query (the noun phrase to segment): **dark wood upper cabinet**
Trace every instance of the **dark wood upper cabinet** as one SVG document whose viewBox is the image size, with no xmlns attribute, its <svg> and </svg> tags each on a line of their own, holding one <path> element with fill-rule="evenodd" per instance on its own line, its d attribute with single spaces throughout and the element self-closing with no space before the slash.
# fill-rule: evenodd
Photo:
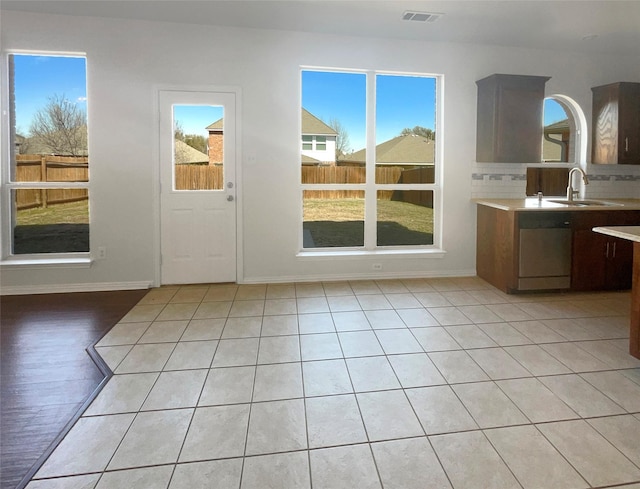
<svg viewBox="0 0 640 489">
<path fill-rule="evenodd" d="M 640 164 L 640 83 L 620 82 L 592 88 L 593 95 L 592 118 L 592 164 Z"/>
<path fill-rule="evenodd" d="M 543 115 L 545 82 L 551 77 L 495 74 L 476 82 L 478 89 L 477 112 L 477 134 L 476 161 L 483 162 L 541 163 L 542 159 Z"/>
</svg>

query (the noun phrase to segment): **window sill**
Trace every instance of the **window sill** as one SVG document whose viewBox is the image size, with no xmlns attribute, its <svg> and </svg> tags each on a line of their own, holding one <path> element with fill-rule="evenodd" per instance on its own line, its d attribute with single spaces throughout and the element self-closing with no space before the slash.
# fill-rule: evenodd
<svg viewBox="0 0 640 489">
<path fill-rule="evenodd" d="M 332 259 L 350 259 L 358 257 L 367 257 L 371 258 L 375 257 L 411 258 L 443 258 L 446 254 L 445 250 L 438 248 L 433 249 L 396 250 L 377 250 L 373 251 L 355 250 L 327 251 L 299 251 L 296 257 L 303 259 L 327 258 Z"/>
<path fill-rule="evenodd" d="M 7 259 L 0 261 L 0 268 L 31 269 L 60 268 L 90 268 L 92 263 L 92 259 L 88 257 L 86 258 L 75 257 L 73 258 L 55 258 L 33 259 Z"/>
</svg>

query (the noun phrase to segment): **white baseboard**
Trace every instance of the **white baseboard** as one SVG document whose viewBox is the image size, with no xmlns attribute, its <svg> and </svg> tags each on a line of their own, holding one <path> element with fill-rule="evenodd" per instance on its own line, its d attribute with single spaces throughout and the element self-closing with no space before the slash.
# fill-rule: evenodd
<svg viewBox="0 0 640 489">
<path fill-rule="evenodd" d="M 471 270 L 438 271 L 434 272 L 387 272 L 351 274 L 345 275 L 336 274 L 328 275 L 315 275 L 291 276 L 255 277 L 245 278 L 237 282 L 243 284 L 258 284 L 281 283 L 304 282 L 315 282 L 369 280 L 400 279 L 425 278 L 471 277 L 476 275 L 476 269 Z"/>
<path fill-rule="evenodd" d="M 17 295 L 40 294 L 63 293 L 92 292 L 149 289 L 152 285 L 152 281 L 143 281 L 141 282 L 113 282 L 91 283 L 67 284 L 34 285 L 20 286 L 0 286 L 0 295 Z"/>
</svg>

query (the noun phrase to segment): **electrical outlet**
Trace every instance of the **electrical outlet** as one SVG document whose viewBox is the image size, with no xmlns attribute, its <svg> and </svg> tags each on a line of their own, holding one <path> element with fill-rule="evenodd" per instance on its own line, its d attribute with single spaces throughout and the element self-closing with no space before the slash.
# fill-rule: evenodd
<svg viewBox="0 0 640 489">
<path fill-rule="evenodd" d="M 98 247 L 97 252 L 97 259 L 101 260 L 106 259 L 106 247 Z"/>
<path fill-rule="evenodd" d="M 380 263 L 375 263 L 372 265 L 372 269 L 377 271 L 381 271 L 383 269 L 383 265 Z"/>
</svg>

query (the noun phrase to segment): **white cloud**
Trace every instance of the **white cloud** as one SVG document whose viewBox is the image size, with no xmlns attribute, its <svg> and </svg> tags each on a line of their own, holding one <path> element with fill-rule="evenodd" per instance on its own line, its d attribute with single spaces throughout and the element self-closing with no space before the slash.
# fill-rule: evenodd
<svg viewBox="0 0 640 489">
<path fill-rule="evenodd" d="M 77 98 L 77 102 L 85 102 L 87 101 L 87 97 L 86 96 L 84 97 L 79 97 Z"/>
</svg>

